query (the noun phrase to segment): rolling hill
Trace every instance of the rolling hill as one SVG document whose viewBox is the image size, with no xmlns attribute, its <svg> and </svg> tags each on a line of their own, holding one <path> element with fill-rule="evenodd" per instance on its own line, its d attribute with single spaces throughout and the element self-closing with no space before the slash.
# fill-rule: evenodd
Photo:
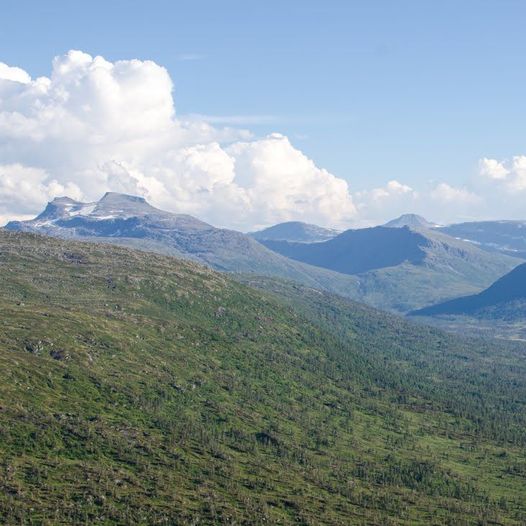
<svg viewBox="0 0 526 526">
<path fill-rule="evenodd" d="M 196 263 L 104 244 L 86 243 L 0 230 L 0 362 L 3 378 L 0 388 L 0 521 L 4 524 L 281 524 L 332 525 L 523 524 L 526 519 L 526 406 L 526 365 L 523 345 L 460 338 L 364 307 L 339 297 L 285 281 L 251 276 L 249 288 Z"/>
</svg>

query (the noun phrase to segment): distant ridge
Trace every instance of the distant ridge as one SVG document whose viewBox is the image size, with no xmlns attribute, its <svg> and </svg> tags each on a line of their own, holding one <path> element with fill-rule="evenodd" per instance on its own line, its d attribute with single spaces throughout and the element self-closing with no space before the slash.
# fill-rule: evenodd
<svg viewBox="0 0 526 526">
<path fill-rule="evenodd" d="M 526 221 L 522 220 L 496 220 L 492 221 L 486 221 L 466 222 L 440 227 L 440 231 L 457 238 L 471 241 L 486 250 L 503 253 L 526 259 Z"/>
<path fill-rule="evenodd" d="M 384 227 L 393 228 L 401 228 L 406 227 L 418 229 L 424 229 L 435 228 L 439 225 L 430 222 L 423 217 L 419 215 L 415 214 L 404 214 L 399 217 L 388 222 L 383 225 Z"/>
<path fill-rule="evenodd" d="M 411 313 L 413 315 L 427 316 L 442 315 L 462 315 L 496 319 L 509 319 L 526 318 L 526 263 L 520 265 L 478 294 L 462 297 L 418 310 Z"/>
<path fill-rule="evenodd" d="M 279 241 L 262 241 L 266 246 L 288 257 L 310 264 L 349 274 L 356 274 L 382 268 L 396 266 L 406 262 L 419 265 L 425 258 L 425 248 L 429 245 L 428 241 L 423 235 L 408 228 L 393 229 L 382 227 L 375 227 L 353 230 L 348 230 L 331 239 L 321 243 L 308 244 Z"/>
<path fill-rule="evenodd" d="M 260 240 L 293 241 L 291 242 L 307 242 L 305 243 L 325 241 L 334 237 L 340 233 L 336 230 L 322 227 L 312 224 L 296 221 L 290 221 L 277 224 L 262 230 L 254 232 L 249 234 L 255 239 Z"/>
</svg>

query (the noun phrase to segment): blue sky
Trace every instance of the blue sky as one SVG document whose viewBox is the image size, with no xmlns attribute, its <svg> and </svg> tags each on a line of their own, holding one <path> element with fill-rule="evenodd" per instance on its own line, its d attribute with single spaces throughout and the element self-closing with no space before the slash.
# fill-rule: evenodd
<svg viewBox="0 0 526 526">
<path fill-rule="evenodd" d="M 413 188 L 438 182 L 465 187 L 479 173 L 479 159 L 486 157 L 504 162 L 524 152 L 526 62 L 526 2 L 506 0 L 420 1 L 231 1 L 52 1 L 2 0 L 1 61 L 24 69 L 32 76 L 49 75 L 51 58 L 76 48 L 92 55 L 102 55 L 109 61 L 134 58 L 149 59 L 167 68 L 175 85 L 174 97 L 178 116 L 201 114 L 216 124 L 240 125 L 260 136 L 276 131 L 284 134 L 315 163 L 349 182 L 351 192 L 379 187 L 394 179 Z"/>
</svg>

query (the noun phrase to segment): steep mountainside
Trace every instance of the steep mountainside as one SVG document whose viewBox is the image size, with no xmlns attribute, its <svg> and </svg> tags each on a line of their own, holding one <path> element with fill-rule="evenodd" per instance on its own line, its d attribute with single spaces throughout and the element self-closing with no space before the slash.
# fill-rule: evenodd
<svg viewBox="0 0 526 526">
<path fill-rule="evenodd" d="M 478 294 L 459 298 L 422 309 L 411 314 L 417 315 L 429 315 L 446 314 L 465 315 L 493 319 L 522 319 L 526 321 L 526 264 L 522 264 L 498 280 L 488 288 Z"/>
<path fill-rule="evenodd" d="M 526 259 L 526 221 L 512 221 L 493 221 L 471 222 L 450 225 L 445 227 L 441 227 L 441 231 L 447 234 L 460 239 L 468 240 L 487 250 L 496 251 Z"/>
<path fill-rule="evenodd" d="M 324 228 L 319 226 L 301 222 L 293 221 L 278 224 L 262 230 L 250 234 L 254 239 L 261 240 L 280 240 L 298 242 L 307 242 L 307 243 L 324 241 L 335 237 L 339 232 L 333 229 Z"/>
<path fill-rule="evenodd" d="M 463 294 L 477 292 L 516 266 L 521 261 L 501 254 L 489 253 L 469 243 L 458 240 L 434 230 L 414 230 L 406 227 L 398 228 L 375 227 L 357 230 L 349 230 L 330 240 L 322 243 L 305 244 L 275 241 L 261 241 L 269 248 L 287 257 L 342 273 L 356 275 L 360 283 L 360 299 L 375 306 L 403 312 Z"/>
<path fill-rule="evenodd" d="M 205 264 L 222 271 L 256 273 L 287 278 L 311 286 L 338 292 L 351 297 L 357 297 L 357 279 L 296 262 L 277 254 L 250 237 L 237 231 L 216 228 L 189 215 L 175 214 L 160 210 L 148 204 L 143 198 L 115 193 L 107 193 L 100 201 L 93 203 L 80 203 L 68 198 L 56 198 L 35 220 L 10 222 L 5 226 L 9 230 L 31 232 L 65 238 L 73 238 L 118 244 L 185 258 Z"/>
<path fill-rule="evenodd" d="M 461 339 L 427 327 L 420 327 L 333 296 L 286 282 L 251 277 L 255 290 L 193 263 L 123 248 L 0 231 L 0 437 L 0 522 L 4 524 L 243 524 L 368 525 L 487 524 L 518 525 L 526 522 L 526 407 L 526 366 L 524 346 Z"/>
</svg>

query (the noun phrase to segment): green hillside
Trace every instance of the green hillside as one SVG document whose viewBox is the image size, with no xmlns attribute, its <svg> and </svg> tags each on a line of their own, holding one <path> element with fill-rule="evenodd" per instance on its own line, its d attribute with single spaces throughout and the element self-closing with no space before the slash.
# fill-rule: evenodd
<svg viewBox="0 0 526 526">
<path fill-rule="evenodd" d="M 0 230 L 0 363 L 3 374 L 0 390 L 0 524 L 300 524 L 311 525 L 494 524 L 517 525 L 526 523 L 526 365 L 523 345 L 464 340 L 325 294 L 285 282 L 251 278 L 254 289 L 193 263 L 108 245 L 86 244 Z"/>
</svg>

